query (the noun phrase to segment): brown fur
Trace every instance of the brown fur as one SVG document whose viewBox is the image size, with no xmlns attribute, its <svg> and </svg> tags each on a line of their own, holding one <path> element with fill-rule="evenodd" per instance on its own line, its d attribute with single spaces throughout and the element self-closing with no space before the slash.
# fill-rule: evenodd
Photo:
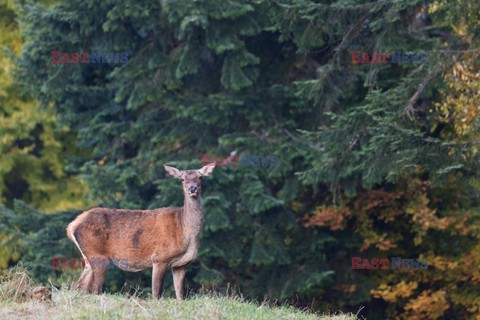
<svg viewBox="0 0 480 320">
<path fill-rule="evenodd" d="M 147 268 L 153 268 L 152 291 L 155 297 L 160 297 L 164 274 L 169 267 L 173 267 L 174 281 L 177 298 L 181 298 L 186 265 L 195 259 L 199 242 L 199 235 L 203 222 L 203 214 L 200 197 L 200 176 L 212 174 L 213 168 L 204 167 L 199 170 L 180 171 L 174 168 L 166 166 L 166 170 L 171 175 L 183 181 L 185 204 L 183 208 L 163 208 L 152 210 L 132 210 L 96 208 L 83 212 L 67 227 L 67 235 L 78 247 L 82 254 L 91 264 L 92 258 L 113 259 L 126 259 L 128 267 L 123 270 L 136 272 Z M 84 270 L 76 284 L 76 288 L 91 293 L 100 293 L 103 285 L 106 269 L 88 266 Z M 194 193 L 188 193 L 192 186 L 199 189 Z"/>
</svg>

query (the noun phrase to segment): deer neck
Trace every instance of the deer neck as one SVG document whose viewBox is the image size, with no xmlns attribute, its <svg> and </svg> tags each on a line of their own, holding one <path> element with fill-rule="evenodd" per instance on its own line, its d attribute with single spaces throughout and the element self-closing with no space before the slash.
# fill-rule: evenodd
<svg viewBox="0 0 480 320">
<path fill-rule="evenodd" d="M 184 235 L 190 239 L 198 240 L 199 235 L 203 225 L 203 210 L 200 195 L 200 193 L 197 198 L 193 198 L 185 194 L 184 197 L 184 205 L 181 219 L 182 225 L 184 229 Z"/>
</svg>

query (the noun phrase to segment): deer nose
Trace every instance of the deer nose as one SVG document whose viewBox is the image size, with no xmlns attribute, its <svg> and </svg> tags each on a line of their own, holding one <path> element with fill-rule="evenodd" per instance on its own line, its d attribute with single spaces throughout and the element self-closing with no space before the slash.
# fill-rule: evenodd
<svg viewBox="0 0 480 320">
<path fill-rule="evenodd" d="M 189 192 L 192 193 L 196 192 L 197 191 L 197 187 L 195 186 L 189 186 Z"/>
</svg>

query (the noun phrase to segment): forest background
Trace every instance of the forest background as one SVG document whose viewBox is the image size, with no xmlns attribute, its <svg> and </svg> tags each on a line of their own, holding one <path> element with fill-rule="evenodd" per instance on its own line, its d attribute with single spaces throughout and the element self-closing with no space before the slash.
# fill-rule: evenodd
<svg viewBox="0 0 480 320">
<path fill-rule="evenodd" d="M 78 276 L 79 270 L 52 270 L 51 257 L 79 258 L 79 253 L 65 235 L 65 227 L 79 212 L 94 206 L 135 209 L 182 205 L 181 184 L 167 177 L 162 166 L 167 163 L 181 169 L 200 168 L 202 154 L 277 156 L 278 166 L 219 166 L 212 177 L 204 181 L 203 197 L 205 220 L 198 261 L 189 267 L 187 276 L 189 289 L 234 287 L 251 299 L 284 301 L 318 310 L 360 311 L 369 319 L 480 319 L 479 156 L 480 71 L 479 66 L 480 2 L 465 0 L 322 1 L 300 0 L 115 1 L 111 0 L 20 1 L 0 0 L 0 268 L 6 269 L 22 262 L 41 282 L 59 285 Z M 52 52 L 131 52 L 127 63 L 94 64 L 52 63 Z M 401 270 L 353 269 L 351 257 L 427 259 L 429 268 Z M 352 63 L 352 51 L 428 53 L 427 63 Z M 110 269 L 104 290 L 115 292 L 134 285 L 150 288 L 150 272 L 130 273 Z"/>
</svg>

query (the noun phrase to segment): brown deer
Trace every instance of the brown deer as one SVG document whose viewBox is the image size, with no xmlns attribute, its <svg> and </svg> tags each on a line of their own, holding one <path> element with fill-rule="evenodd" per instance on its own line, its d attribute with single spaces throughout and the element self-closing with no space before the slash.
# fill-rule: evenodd
<svg viewBox="0 0 480 320">
<path fill-rule="evenodd" d="M 76 284 L 77 289 L 91 293 L 101 293 L 106 271 L 110 261 L 124 261 L 127 263 L 117 265 L 123 270 L 135 272 L 149 268 L 153 268 L 152 277 L 152 294 L 156 299 L 161 296 L 164 276 L 168 268 L 172 268 L 175 291 L 177 299 L 181 299 L 183 292 L 183 286 L 186 270 L 186 266 L 196 258 L 199 245 L 199 236 L 203 223 L 203 211 L 201 201 L 201 178 L 212 174 L 216 165 L 212 164 L 203 167 L 198 170 L 189 170 L 181 171 L 173 167 L 164 165 L 165 169 L 169 175 L 183 181 L 184 203 L 183 208 L 161 208 L 153 210 L 132 210 L 96 208 L 84 212 L 67 226 L 67 235 L 77 246 L 86 262 L 85 268 Z M 95 267 L 91 265 L 95 259 L 103 261 Z"/>
</svg>

